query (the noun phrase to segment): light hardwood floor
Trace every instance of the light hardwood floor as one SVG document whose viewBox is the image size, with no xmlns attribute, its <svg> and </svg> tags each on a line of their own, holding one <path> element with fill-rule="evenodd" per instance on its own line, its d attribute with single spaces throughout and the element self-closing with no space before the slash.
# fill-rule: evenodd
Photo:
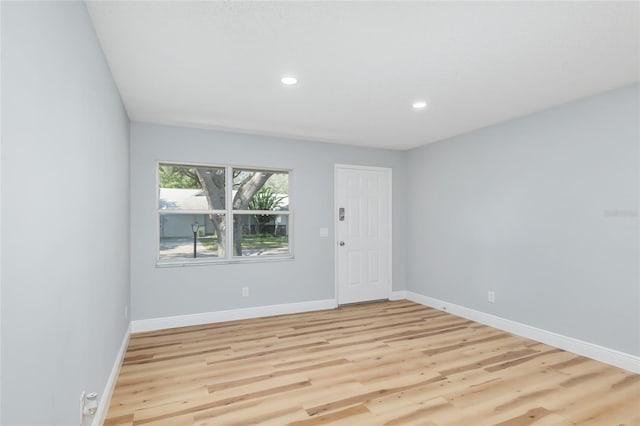
<svg viewBox="0 0 640 426">
<path fill-rule="evenodd" d="M 620 369 L 408 301 L 393 301 L 351 306 L 333 310 L 180 328 L 132 335 L 112 400 L 105 425 L 305 425 L 328 424 L 361 425 L 602 425 L 640 425 L 640 376 Z"/>
</svg>

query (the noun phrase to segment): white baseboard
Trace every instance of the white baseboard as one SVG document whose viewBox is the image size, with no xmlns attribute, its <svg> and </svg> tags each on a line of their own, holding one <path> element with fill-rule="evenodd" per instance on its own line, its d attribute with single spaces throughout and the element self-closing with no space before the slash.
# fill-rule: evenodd
<svg viewBox="0 0 640 426">
<path fill-rule="evenodd" d="M 337 308 L 337 304 L 335 299 L 322 300 L 285 304 L 273 305 L 203 313 L 138 320 L 132 321 L 132 332 L 143 332 L 171 328 L 237 320 L 288 314 L 331 309 Z"/>
<path fill-rule="evenodd" d="M 106 418 L 111 399 L 113 393 L 128 344 L 131 331 L 131 324 L 127 329 L 120 348 L 115 360 L 113 367 L 109 376 L 103 392 L 100 398 L 96 413 L 90 426 L 102 426 Z"/>
<path fill-rule="evenodd" d="M 478 322 L 502 330 L 552 346 L 612 365 L 640 375 L 640 357 L 573 338 L 555 333 L 503 318 L 464 307 L 409 291 L 405 291 L 408 300 Z"/>
<path fill-rule="evenodd" d="M 390 300 L 402 300 L 407 299 L 407 292 L 404 290 L 400 290 L 402 291 L 392 291 L 390 296 L 389 299 Z"/>
</svg>

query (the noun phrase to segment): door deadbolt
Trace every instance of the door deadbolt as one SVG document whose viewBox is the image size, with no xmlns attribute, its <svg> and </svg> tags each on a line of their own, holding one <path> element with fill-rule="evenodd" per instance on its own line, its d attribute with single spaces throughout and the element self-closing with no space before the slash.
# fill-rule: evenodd
<svg viewBox="0 0 640 426">
<path fill-rule="evenodd" d="M 344 246 L 345 244 L 345 242 L 344 241 L 340 241 L 339 244 L 340 246 Z"/>
</svg>

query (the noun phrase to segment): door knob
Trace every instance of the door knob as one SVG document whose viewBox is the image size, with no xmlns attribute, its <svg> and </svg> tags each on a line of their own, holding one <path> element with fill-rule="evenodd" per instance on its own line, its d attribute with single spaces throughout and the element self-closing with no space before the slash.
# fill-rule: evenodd
<svg viewBox="0 0 640 426">
<path fill-rule="evenodd" d="M 340 241 L 339 244 L 340 246 L 344 246 L 345 244 L 345 242 L 344 241 Z"/>
</svg>

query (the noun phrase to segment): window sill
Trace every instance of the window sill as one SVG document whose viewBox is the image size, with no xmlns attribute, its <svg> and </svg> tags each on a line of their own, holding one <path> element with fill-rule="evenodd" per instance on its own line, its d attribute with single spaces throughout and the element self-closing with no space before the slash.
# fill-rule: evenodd
<svg viewBox="0 0 640 426">
<path fill-rule="evenodd" d="M 232 264 L 251 264 L 260 263 L 283 262 L 296 260 L 292 254 L 291 256 L 263 257 L 256 256 L 252 258 L 242 258 L 220 259 L 213 259 L 191 260 L 187 261 L 183 260 L 177 261 L 156 261 L 156 268 L 167 268 L 180 267 L 201 266 L 223 265 Z"/>
</svg>

